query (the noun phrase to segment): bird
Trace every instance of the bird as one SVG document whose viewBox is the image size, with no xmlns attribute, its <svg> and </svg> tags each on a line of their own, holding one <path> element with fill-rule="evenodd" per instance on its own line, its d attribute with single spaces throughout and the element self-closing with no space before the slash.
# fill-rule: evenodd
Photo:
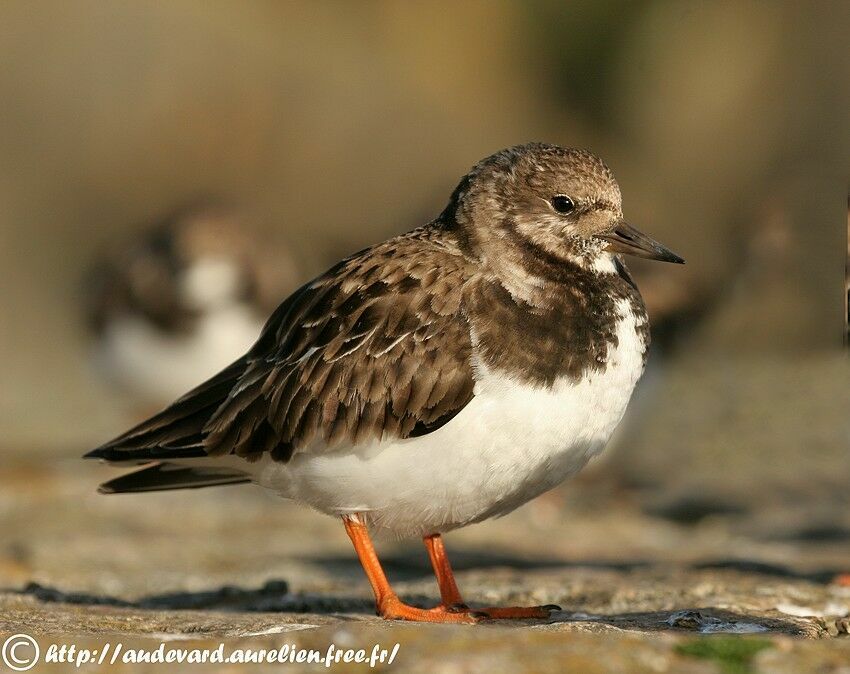
<svg viewBox="0 0 850 674">
<path fill-rule="evenodd" d="M 387 619 L 456 623 L 496 619 L 546 619 L 557 605 L 469 608 L 458 589 L 441 535 L 447 532 L 505 514 L 561 483 L 601 452 L 622 417 L 647 360 L 650 326 L 641 296 L 624 263 L 623 254 L 678 264 L 684 260 L 625 221 L 620 188 L 607 164 L 589 151 L 531 142 L 502 150 L 478 162 L 460 181 L 441 214 L 431 222 L 349 256 L 295 291 L 272 313 L 256 343 L 242 357 L 156 415 L 86 455 L 122 465 L 147 465 L 100 485 L 103 493 L 141 492 L 250 482 L 342 520 L 374 593 L 377 614 Z M 404 603 L 391 586 L 372 543 L 374 534 L 422 538 L 439 585 L 440 603 L 430 609 Z"/>
<path fill-rule="evenodd" d="M 273 273 L 234 209 L 209 203 L 183 205 L 120 244 L 112 246 L 93 261 L 84 282 L 85 318 L 92 343 L 91 362 L 97 374 L 148 413 L 169 403 L 202 380 L 213 375 L 251 347 L 281 294 L 295 289 L 296 264 L 284 247 L 275 247 Z"/>
</svg>

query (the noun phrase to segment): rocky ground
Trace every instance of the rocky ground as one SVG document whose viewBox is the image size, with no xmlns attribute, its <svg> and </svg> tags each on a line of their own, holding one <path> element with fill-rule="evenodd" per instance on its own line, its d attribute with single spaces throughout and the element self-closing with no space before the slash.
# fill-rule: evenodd
<svg viewBox="0 0 850 674">
<path fill-rule="evenodd" d="M 170 648 L 278 648 L 287 644 L 326 651 L 330 642 L 344 648 L 399 647 L 393 664 L 379 665 L 378 670 L 413 672 L 850 672 L 850 585 L 842 575 L 850 570 L 850 523 L 841 487 L 847 483 L 847 423 L 824 429 L 822 421 L 845 410 L 843 360 L 798 364 L 765 381 L 763 369 L 745 365 L 682 371 L 668 378 L 653 407 L 638 401 L 634 415 L 608 458 L 565 487 L 506 517 L 450 534 L 445 538 L 463 592 L 471 605 L 556 603 L 563 608 L 546 621 L 517 621 L 460 626 L 387 623 L 375 618 L 369 589 L 340 523 L 245 486 L 152 495 L 96 495 L 96 483 L 115 473 L 108 467 L 16 448 L 0 476 L 0 634 L 33 634 L 46 654 L 51 644 L 74 643 L 79 648 L 157 648 L 162 641 Z M 415 542 L 382 541 L 379 545 L 388 574 L 404 599 L 427 607 L 438 598 L 423 547 Z M 750 405 L 747 414 L 728 414 L 723 431 L 709 428 L 722 412 L 687 397 L 696 373 L 715 406 Z M 683 434 L 687 428 L 698 434 L 673 455 L 666 434 Z M 786 390 L 807 381 L 818 382 L 802 400 Z M 746 446 L 764 447 L 766 435 L 778 453 L 745 453 Z M 167 665 L 126 665 L 126 671 L 164 670 Z M 341 665 L 341 671 L 367 671 L 366 664 Z M 291 664 L 292 671 L 315 671 L 318 666 Z M 795 441 L 794 428 L 817 429 Z M 63 665 L 42 665 L 35 671 L 60 671 Z"/>
</svg>

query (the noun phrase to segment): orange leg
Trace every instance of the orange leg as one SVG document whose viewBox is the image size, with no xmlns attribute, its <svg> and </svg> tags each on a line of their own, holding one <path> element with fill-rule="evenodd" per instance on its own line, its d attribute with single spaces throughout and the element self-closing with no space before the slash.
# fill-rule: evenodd
<svg viewBox="0 0 850 674">
<path fill-rule="evenodd" d="M 442 539 L 439 533 L 423 537 L 423 541 L 429 554 L 430 559 L 439 587 L 441 598 L 441 608 L 448 610 L 468 608 L 464 603 L 454 578 L 453 572 L 446 554 Z"/>
<path fill-rule="evenodd" d="M 423 540 L 427 548 L 440 589 L 441 605 L 432 609 L 423 609 L 403 603 L 392 589 L 381 566 L 366 527 L 357 516 L 342 516 L 343 522 L 375 595 L 378 614 L 387 619 L 398 619 L 427 622 L 473 623 L 485 618 L 498 619 L 548 618 L 551 611 L 560 610 L 558 606 L 515 607 L 470 609 L 464 604 L 453 575 L 441 537 L 437 534 L 424 537 Z"/>
<path fill-rule="evenodd" d="M 435 534 L 422 538 L 429 553 L 433 569 L 439 585 L 442 605 L 433 610 L 452 613 L 463 612 L 469 612 L 472 616 L 494 619 L 548 618 L 551 611 L 560 610 L 560 606 L 552 605 L 529 607 L 494 607 L 478 609 L 470 609 L 464 603 L 455 581 L 453 573 L 440 534 Z"/>
<path fill-rule="evenodd" d="M 360 560 L 375 595 L 378 614 L 387 619 L 398 619 L 429 622 L 469 623 L 476 622 L 476 618 L 465 611 L 456 613 L 441 611 L 432 611 L 411 606 L 403 603 L 392 589 L 381 566 L 365 525 L 355 516 L 343 516 L 343 522 Z"/>
</svg>

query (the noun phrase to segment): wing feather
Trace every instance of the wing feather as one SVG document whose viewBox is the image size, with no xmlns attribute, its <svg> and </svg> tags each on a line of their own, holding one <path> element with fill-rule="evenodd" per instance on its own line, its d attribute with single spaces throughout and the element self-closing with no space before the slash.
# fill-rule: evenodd
<svg viewBox="0 0 850 674">
<path fill-rule="evenodd" d="M 137 457 L 169 455 L 168 442 L 211 455 L 232 453 L 252 461 L 268 453 L 276 461 L 287 461 L 296 453 L 392 437 L 402 438 L 433 431 L 451 418 L 473 398 L 470 331 L 462 309 L 464 289 L 469 278 L 468 262 L 444 232 L 425 227 L 352 256 L 294 293 L 272 315 L 255 345 L 246 356 L 160 414 L 107 445 L 111 457 L 132 448 Z"/>
<path fill-rule="evenodd" d="M 239 395 L 229 397 L 208 423 L 207 451 L 215 454 L 227 449 L 219 444 L 232 439 L 222 429 L 231 424 L 258 428 L 264 422 L 273 429 L 281 443 L 301 452 L 317 440 L 326 445 L 359 442 L 387 437 L 406 437 L 416 427 L 435 427 L 468 403 L 473 394 L 469 329 L 460 307 L 466 269 L 464 259 L 454 251 L 441 250 L 414 237 L 394 241 L 351 260 L 304 288 L 303 297 L 281 316 L 288 325 L 269 325 L 266 330 L 279 336 L 251 354 L 253 368 L 265 369 L 264 378 L 246 372 Z M 250 394 L 263 402 L 257 407 L 266 417 L 238 414 Z M 243 441 L 236 452 L 242 454 L 252 443 Z M 437 334 L 445 339 L 431 341 Z"/>
</svg>

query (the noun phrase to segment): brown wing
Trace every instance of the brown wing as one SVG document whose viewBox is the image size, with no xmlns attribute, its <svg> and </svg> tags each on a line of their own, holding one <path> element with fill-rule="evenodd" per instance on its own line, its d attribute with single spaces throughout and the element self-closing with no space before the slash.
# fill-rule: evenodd
<svg viewBox="0 0 850 674">
<path fill-rule="evenodd" d="M 473 393 L 469 328 L 460 306 L 465 277 L 462 257 L 429 238 L 427 230 L 420 230 L 355 255 L 298 291 L 270 318 L 260 339 L 247 356 L 244 372 L 203 428 L 203 446 L 208 454 L 234 453 L 252 460 L 269 451 L 275 460 L 284 461 L 317 440 L 328 446 L 392 437 L 403 438 L 425 433 L 447 422 L 471 400 Z"/>
</svg>

